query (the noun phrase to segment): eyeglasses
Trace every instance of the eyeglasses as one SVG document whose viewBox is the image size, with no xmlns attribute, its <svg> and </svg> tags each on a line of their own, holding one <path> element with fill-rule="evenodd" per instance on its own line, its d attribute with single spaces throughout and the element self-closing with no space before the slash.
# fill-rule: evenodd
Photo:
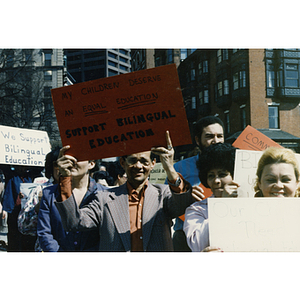
<svg viewBox="0 0 300 300">
<path fill-rule="evenodd" d="M 151 161 L 148 160 L 144 158 L 138 159 L 135 157 L 128 157 L 127 156 L 126 161 L 129 166 L 133 166 L 133 165 L 137 164 L 138 160 L 143 166 L 149 166 L 151 162 Z"/>
</svg>

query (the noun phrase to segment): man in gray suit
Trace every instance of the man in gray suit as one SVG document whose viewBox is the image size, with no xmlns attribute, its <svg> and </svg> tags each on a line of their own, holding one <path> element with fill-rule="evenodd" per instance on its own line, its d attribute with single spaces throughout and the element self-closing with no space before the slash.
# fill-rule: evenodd
<svg viewBox="0 0 300 300">
<path fill-rule="evenodd" d="M 161 147 L 152 148 L 151 151 L 137 153 L 119 158 L 120 162 L 127 175 L 127 182 L 123 185 L 97 193 L 92 201 L 87 205 L 79 209 L 77 203 L 81 193 L 70 193 L 67 182 L 70 175 L 70 168 L 76 164 L 75 158 L 64 153 L 70 146 L 62 147 L 61 156 L 57 162 L 62 175 L 61 190 L 61 202 L 55 202 L 61 216 L 65 231 L 80 230 L 87 230 L 98 227 L 100 235 L 99 251 L 173 251 L 171 233 L 172 219 L 183 214 L 186 208 L 195 201 L 191 193 L 191 185 L 174 169 L 173 164 L 174 149 L 168 132 L 166 132 L 167 148 Z M 153 184 L 148 182 L 149 175 L 155 164 L 155 159 L 151 159 L 151 152 L 159 156 L 168 177 L 169 185 Z"/>
</svg>

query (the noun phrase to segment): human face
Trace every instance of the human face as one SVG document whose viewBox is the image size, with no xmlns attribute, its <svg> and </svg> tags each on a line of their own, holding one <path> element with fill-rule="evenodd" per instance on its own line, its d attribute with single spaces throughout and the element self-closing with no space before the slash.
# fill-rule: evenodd
<svg viewBox="0 0 300 300">
<path fill-rule="evenodd" d="M 294 197 L 299 183 L 296 179 L 294 167 L 292 164 L 284 163 L 277 163 L 273 164 L 269 164 L 264 167 L 263 170 L 260 182 L 259 181 L 258 185 L 264 197 Z"/>
<path fill-rule="evenodd" d="M 198 137 L 195 138 L 195 139 L 200 148 L 205 148 L 211 145 L 212 144 L 220 143 L 224 143 L 224 134 L 222 126 L 218 123 L 214 123 L 216 124 L 211 124 L 206 127 L 204 127 L 201 135 L 200 142 Z"/>
<path fill-rule="evenodd" d="M 222 197 L 222 195 L 224 188 L 225 184 L 229 184 L 233 181 L 231 174 L 227 171 L 223 169 L 211 169 L 207 174 L 207 183 L 209 187 L 210 187 L 212 192 L 215 197 Z"/>
<path fill-rule="evenodd" d="M 127 175 L 127 179 L 130 184 L 135 188 L 137 188 L 140 184 L 144 183 L 149 176 L 150 172 L 153 168 L 155 164 L 155 162 L 151 160 L 150 156 L 151 152 L 147 151 L 148 152 L 142 152 L 130 155 L 124 160 L 122 157 L 120 160 L 121 166 L 123 167 Z"/>
<path fill-rule="evenodd" d="M 95 166 L 95 162 L 93 161 L 79 161 L 75 163 L 74 163 L 70 170 L 71 172 L 72 177 L 75 178 L 84 177 L 85 175 L 89 176 L 89 171 Z"/>
</svg>

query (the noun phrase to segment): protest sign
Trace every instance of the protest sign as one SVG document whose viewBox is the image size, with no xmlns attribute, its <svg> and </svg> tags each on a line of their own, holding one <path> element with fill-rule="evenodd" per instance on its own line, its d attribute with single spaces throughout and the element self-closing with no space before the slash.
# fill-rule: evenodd
<svg viewBox="0 0 300 300">
<path fill-rule="evenodd" d="M 24 208 L 25 205 L 28 200 L 28 197 L 32 191 L 34 189 L 41 184 L 35 183 L 21 183 L 20 186 L 20 193 L 24 194 L 23 195 L 23 197 L 21 199 L 21 209 Z"/>
<path fill-rule="evenodd" d="M 48 135 L 46 131 L 32 130 L 12 127 L 4 126 L 0 126 L 0 163 L 5 164 L 17 165 L 34 166 L 39 166 L 43 167 L 45 163 L 45 157 L 47 153 L 51 151 L 51 147 Z"/>
<path fill-rule="evenodd" d="M 254 197 L 255 192 L 254 191 L 255 182 L 256 178 L 256 174 L 258 162 L 263 152 L 264 151 L 256 151 L 236 149 L 236 153 L 235 157 L 234 180 L 241 185 L 238 189 L 238 197 Z M 295 155 L 300 166 L 300 154 L 295 153 Z"/>
<path fill-rule="evenodd" d="M 219 247 L 225 251 L 300 251 L 300 201 L 296 198 L 286 198 L 282 199 L 274 198 L 208 198 L 208 205 L 209 227 L 209 238 L 211 246 Z"/>
<path fill-rule="evenodd" d="M 167 175 L 161 163 L 156 163 L 153 169 L 151 170 L 149 178 L 149 182 L 153 184 L 164 184 L 166 179 Z"/>
<path fill-rule="evenodd" d="M 232 145 L 237 148 L 247 150 L 254 150 L 261 151 L 266 149 L 269 147 L 283 147 L 268 137 L 249 125 L 242 131 L 242 132 Z"/>
<path fill-rule="evenodd" d="M 165 130 L 169 130 L 173 146 L 192 144 L 176 66 L 172 64 L 155 68 L 104 78 L 51 90 L 55 110 L 63 145 L 70 145 L 71 149 L 66 152 L 80 160 L 95 159 L 126 155 L 133 153 L 150 150 L 154 146 L 166 146 Z"/>
</svg>

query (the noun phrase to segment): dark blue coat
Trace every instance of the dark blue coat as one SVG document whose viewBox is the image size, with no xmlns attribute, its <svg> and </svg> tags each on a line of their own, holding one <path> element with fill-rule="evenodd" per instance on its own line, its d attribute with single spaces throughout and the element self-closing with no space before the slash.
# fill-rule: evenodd
<svg viewBox="0 0 300 300">
<path fill-rule="evenodd" d="M 97 229 L 83 232 L 66 232 L 63 228 L 60 215 L 54 203 L 54 201 L 58 198 L 59 194 L 58 184 L 44 188 L 38 216 L 37 233 L 41 249 L 46 252 L 69 251 L 98 251 L 99 234 Z M 88 203 L 92 199 L 94 194 L 107 188 L 95 182 L 91 177 L 89 188 L 84 198 L 81 203 L 80 207 Z"/>
<path fill-rule="evenodd" d="M 3 197 L 3 201 L 2 206 L 3 204 L 3 210 L 8 211 L 6 212 L 11 213 L 14 209 L 17 197 L 20 192 L 20 184 L 23 182 L 20 176 L 14 176 L 8 180 L 7 181 L 5 185 L 5 191 Z M 32 181 L 31 177 L 27 177 L 23 178 L 25 183 L 31 183 Z"/>
</svg>

